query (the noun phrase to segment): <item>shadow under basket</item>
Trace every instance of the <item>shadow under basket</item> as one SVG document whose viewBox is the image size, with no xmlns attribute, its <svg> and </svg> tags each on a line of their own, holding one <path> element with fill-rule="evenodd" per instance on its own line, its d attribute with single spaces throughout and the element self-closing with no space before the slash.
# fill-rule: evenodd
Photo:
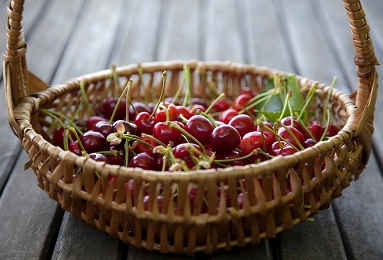
<svg viewBox="0 0 383 260">
<path fill-rule="evenodd" d="M 341 130 L 335 135 L 310 147 L 287 156 L 278 156 L 260 163 L 224 168 L 184 171 L 153 171 L 107 164 L 77 155 L 52 144 L 55 118 L 42 112 L 41 108 L 59 112 L 69 118 L 86 119 L 92 115 L 90 110 L 84 109 L 78 110 L 84 92 L 88 98 L 91 107 L 95 107 L 116 91 L 111 76 L 116 71 L 119 83 L 118 94 L 120 94 L 129 80 L 133 82 L 129 93 L 133 100 L 145 100 L 154 93 L 159 94 L 162 88 L 162 75 L 165 70 L 167 74 L 165 94 L 171 97 L 175 95 L 185 75 L 185 65 L 190 71 L 190 89 L 192 96 L 210 102 L 214 87 L 232 99 L 245 87 L 259 93 L 265 88 L 266 77 L 290 74 L 262 67 L 225 62 L 178 61 L 145 63 L 120 67 L 82 76 L 54 86 L 48 86 L 27 70 L 25 57 L 26 47 L 21 26 L 23 1 L 10 1 L 7 24 L 8 45 L 4 57 L 4 70 L 7 107 L 11 128 L 19 138 L 30 159 L 27 166 L 32 168 L 37 177 L 38 186 L 67 211 L 128 244 L 156 251 L 193 254 L 199 251 L 211 253 L 221 248 L 229 250 L 234 246 L 243 246 L 248 243 L 259 243 L 262 238 L 274 238 L 278 232 L 290 229 L 321 209 L 328 208 L 332 200 L 342 195 L 342 191 L 363 171 L 370 155 L 374 111 L 377 93 L 377 74 L 375 68 L 378 64 L 373 48 L 363 10 L 359 1 L 344 0 L 352 31 L 358 79 L 358 90 L 350 95 L 320 83 L 314 95 L 312 106 L 318 115 L 328 110 L 333 124 Z M 316 81 L 297 76 L 303 96 Z M 330 96 L 328 104 L 322 101 Z"/>
</svg>

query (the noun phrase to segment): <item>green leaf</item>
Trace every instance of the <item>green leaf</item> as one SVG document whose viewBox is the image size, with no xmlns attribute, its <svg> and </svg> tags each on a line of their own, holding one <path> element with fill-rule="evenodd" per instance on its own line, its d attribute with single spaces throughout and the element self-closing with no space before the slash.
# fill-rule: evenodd
<svg viewBox="0 0 383 260">
<path fill-rule="evenodd" d="M 291 107 L 294 112 L 297 111 L 303 111 L 303 114 L 304 113 L 301 119 L 302 119 L 305 124 L 307 123 L 308 119 L 308 117 L 306 111 L 304 111 L 303 110 L 305 105 L 304 98 L 301 91 L 299 83 L 296 77 L 296 75 L 289 75 L 288 77 L 288 81 L 287 86 L 288 90 L 292 92 L 291 103 Z"/>
<path fill-rule="evenodd" d="M 274 112 L 281 111 L 283 107 L 283 104 L 281 98 L 279 94 L 275 94 L 277 95 L 269 95 L 270 98 L 266 99 L 264 102 L 260 102 L 255 108 L 259 111 L 270 112 Z M 262 92 L 260 93 L 272 92 L 273 89 L 277 90 L 274 84 L 274 79 L 275 78 L 271 77 L 266 79 L 266 85 Z"/>
</svg>

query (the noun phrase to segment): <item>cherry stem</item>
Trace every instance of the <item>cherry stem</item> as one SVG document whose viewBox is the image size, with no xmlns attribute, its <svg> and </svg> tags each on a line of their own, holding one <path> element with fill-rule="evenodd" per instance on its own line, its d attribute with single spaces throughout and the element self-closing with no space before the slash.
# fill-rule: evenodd
<svg viewBox="0 0 383 260">
<path fill-rule="evenodd" d="M 215 129 L 216 126 L 217 128 L 217 124 L 213 117 L 209 114 L 197 108 L 198 109 L 194 109 L 194 113 L 197 115 L 200 115 L 206 118 L 211 122 Z"/>
<path fill-rule="evenodd" d="M 307 107 L 311 101 L 314 96 L 316 91 L 318 87 L 318 82 L 314 82 L 311 87 L 307 96 L 306 101 L 300 113 L 297 118 L 297 121 L 300 122 L 301 122 L 301 119 L 306 112 L 307 114 Z"/>
<path fill-rule="evenodd" d="M 330 115 L 330 110 L 328 107 L 326 111 L 327 117 L 327 122 L 325 123 L 325 127 L 326 126 L 324 131 L 319 141 L 323 140 L 326 136 L 329 125 L 331 120 Z"/>
<path fill-rule="evenodd" d="M 58 117 L 60 117 L 64 118 L 68 123 L 71 127 L 75 128 L 77 132 L 78 132 L 81 136 L 83 133 L 79 127 L 74 123 L 73 124 L 73 120 L 71 120 L 66 116 L 58 112 L 49 110 L 47 109 L 40 109 L 40 111 L 51 117 L 59 122 L 62 127 L 66 127 L 65 123 Z"/>
<path fill-rule="evenodd" d="M 142 68 L 140 63 L 137 64 L 138 69 L 138 73 L 140 84 L 141 87 L 144 91 L 145 92 L 145 84 L 143 77 L 143 73 Z M 144 93 L 144 103 L 147 104 L 148 102 L 148 95 L 146 95 L 146 93 Z"/>
<path fill-rule="evenodd" d="M 292 93 L 290 91 L 286 93 L 286 95 L 284 105 L 279 119 L 282 119 L 283 118 L 286 111 L 288 107 L 289 102 L 290 103 L 289 101 L 291 97 Z M 291 112 L 291 108 L 290 111 L 290 115 L 292 116 Z"/>
<path fill-rule="evenodd" d="M 71 126 L 67 126 L 66 128 L 74 134 L 76 139 L 78 142 L 80 148 L 82 152 L 82 155 L 85 156 L 87 155 L 87 153 L 84 147 L 76 130 Z"/>
<path fill-rule="evenodd" d="M 183 102 L 183 106 L 186 107 L 187 105 L 187 103 L 191 97 L 191 75 L 190 70 L 187 64 L 185 64 L 183 68 L 186 82 L 186 87 L 187 85 L 185 96 Z"/>
<path fill-rule="evenodd" d="M 164 98 L 165 87 L 166 83 L 167 74 L 165 70 L 162 74 L 162 87 L 160 96 L 158 102 L 157 102 L 155 107 L 151 115 L 148 117 L 147 122 L 150 122 L 151 118 L 152 119 L 160 105 L 160 104 Z"/>
<path fill-rule="evenodd" d="M 286 130 L 289 134 L 294 140 L 297 144 L 299 146 L 300 150 L 304 150 L 304 148 L 297 138 L 287 126 L 281 124 L 281 127 L 285 128 Z M 281 138 L 285 141 L 290 145 L 294 147 L 294 145 L 293 145 L 285 139 L 281 137 L 279 138 Z"/>
<path fill-rule="evenodd" d="M 110 75 L 112 79 L 113 83 L 112 94 L 113 97 L 117 96 L 117 93 L 116 93 L 119 87 L 118 77 L 117 75 L 116 68 L 115 64 L 111 64 L 111 75 Z"/>
<path fill-rule="evenodd" d="M 90 111 L 93 116 L 95 113 L 93 108 L 86 94 L 85 85 L 85 81 L 82 80 L 80 83 L 80 87 L 82 99 L 85 103 L 88 109 L 88 111 Z"/>
<path fill-rule="evenodd" d="M 246 155 L 240 157 L 225 159 L 216 159 L 212 162 L 221 162 L 221 163 L 237 161 L 243 160 L 249 158 L 254 155 L 257 155 L 261 149 L 257 148 L 255 149 L 250 153 Z"/>
<path fill-rule="evenodd" d="M 120 105 L 122 99 L 127 93 L 130 88 L 130 87 L 132 84 L 132 80 L 130 79 L 127 83 L 125 88 L 124 89 L 122 93 L 119 97 L 116 104 L 109 121 L 109 124 L 112 124 L 119 105 Z M 129 105 L 127 104 L 126 104 L 127 106 Z"/>
<path fill-rule="evenodd" d="M 209 106 L 205 111 L 206 114 L 210 113 L 209 112 L 218 101 L 224 97 L 225 97 L 225 93 L 221 93 L 217 98 L 213 100 Z"/>
<path fill-rule="evenodd" d="M 179 96 L 180 95 L 183 88 L 183 86 L 185 82 L 185 73 L 182 78 L 176 93 L 173 98 L 172 101 L 173 104 L 175 104 Z"/>
<path fill-rule="evenodd" d="M 323 106 L 324 110 L 326 109 L 327 110 L 331 95 L 337 80 L 337 77 L 334 77 L 329 91 Z M 324 125 L 327 120 L 328 122 L 328 118 L 326 121 L 326 113 L 323 113 L 322 121 L 322 125 Z"/>
<path fill-rule="evenodd" d="M 142 132 L 141 136 L 149 139 L 153 141 L 162 146 L 166 147 L 166 145 L 162 142 L 156 138 L 151 135 L 150 135 L 143 133 Z"/>
</svg>

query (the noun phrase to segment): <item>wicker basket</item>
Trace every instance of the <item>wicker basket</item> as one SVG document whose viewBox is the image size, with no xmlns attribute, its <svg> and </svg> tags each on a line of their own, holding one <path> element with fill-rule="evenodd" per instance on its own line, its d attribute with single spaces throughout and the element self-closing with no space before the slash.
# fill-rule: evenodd
<svg viewBox="0 0 383 260">
<path fill-rule="evenodd" d="M 94 106 L 112 92 L 113 84 L 110 79 L 111 70 L 101 71 L 70 80 L 62 84 L 49 87 L 26 69 L 26 46 L 22 26 L 24 0 L 11 0 L 7 12 L 7 46 L 4 58 L 4 78 L 10 126 L 21 142 L 30 159 L 29 165 L 37 176 L 38 186 L 45 191 L 67 211 L 126 243 L 151 250 L 192 254 L 198 251 L 213 252 L 221 248 L 229 249 L 233 246 L 242 246 L 249 242 L 258 243 L 263 237 L 272 238 L 279 232 L 292 228 L 320 209 L 329 207 L 331 201 L 341 195 L 343 189 L 349 186 L 353 178 L 357 178 L 367 163 L 371 149 L 371 139 L 373 131 L 373 118 L 377 87 L 376 59 L 364 11 L 359 0 L 343 0 L 352 33 L 358 82 L 357 91 L 349 96 L 335 89 L 331 93 L 329 105 L 333 122 L 342 126 L 338 134 L 309 148 L 285 157 L 279 156 L 261 163 L 244 166 L 183 172 L 167 172 L 147 171 L 137 168 L 120 167 L 94 161 L 63 150 L 50 142 L 54 129 L 47 124 L 53 119 L 40 113 L 39 108 L 49 108 L 71 117 L 80 101 L 80 83 L 84 81 L 90 101 Z M 167 70 L 168 78 L 166 89 L 168 95 L 173 95 L 179 85 L 185 63 L 190 68 L 193 95 L 207 99 L 209 95 L 209 83 L 224 82 L 222 89 L 230 98 L 245 84 L 259 92 L 264 86 L 264 78 L 276 74 L 287 74 L 267 68 L 231 63 L 186 61 L 143 63 L 116 68 L 122 88 L 129 79 L 133 79 L 132 95 L 139 100 L 152 89 L 161 90 L 161 73 Z M 322 101 L 331 88 L 320 83 L 316 95 L 318 110 L 324 110 Z M 125 192 L 124 184 L 133 180 L 135 193 Z M 297 77 L 303 87 L 312 85 L 315 81 L 301 77 Z M 189 202 L 191 186 L 196 187 L 193 208 Z M 244 193 L 243 206 L 238 206 L 237 197 L 239 192 Z M 315 162 L 319 158 L 327 166 L 320 170 Z M 86 119 L 90 114 L 85 110 L 76 116 Z M 208 201 L 207 212 L 202 212 L 203 199 Z M 156 195 L 163 192 L 163 200 L 160 205 Z M 149 202 L 145 206 L 142 197 L 149 194 Z M 115 181 L 108 183 L 109 176 L 115 176 Z M 85 179 L 87 186 L 83 188 L 81 176 Z M 94 178 L 95 171 L 102 176 L 98 179 Z M 291 183 L 291 191 L 287 191 L 287 182 Z M 73 177 L 74 170 L 83 173 Z M 229 197 L 230 205 L 226 203 L 225 195 Z M 173 196 L 176 188 L 178 193 L 177 199 Z M 140 81 L 145 77 L 145 85 Z"/>
</svg>

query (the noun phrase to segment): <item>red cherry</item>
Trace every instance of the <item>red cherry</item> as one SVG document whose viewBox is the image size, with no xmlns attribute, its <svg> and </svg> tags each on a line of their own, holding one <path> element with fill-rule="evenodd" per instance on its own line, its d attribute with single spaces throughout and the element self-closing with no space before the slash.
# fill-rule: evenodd
<svg viewBox="0 0 383 260">
<path fill-rule="evenodd" d="M 123 166 L 125 162 L 125 151 L 123 150 L 118 150 L 117 154 L 115 155 L 112 154 L 106 155 L 105 156 L 107 160 L 107 163 L 113 165 L 118 165 Z"/>
<path fill-rule="evenodd" d="M 107 159 L 105 155 L 98 153 L 91 153 L 90 152 L 89 157 L 92 159 L 98 162 L 107 162 Z"/>
<path fill-rule="evenodd" d="M 331 137 L 337 135 L 339 131 L 339 128 L 336 126 L 332 124 L 331 123 L 328 127 L 326 134 L 327 137 Z"/>
<path fill-rule="evenodd" d="M 87 130 L 94 130 L 95 125 L 99 122 L 102 121 L 107 122 L 108 120 L 106 118 L 98 116 L 91 116 L 86 122 L 86 126 Z"/>
<path fill-rule="evenodd" d="M 194 115 L 186 122 L 185 126 L 185 130 L 203 144 L 206 144 L 210 142 L 210 136 L 214 128 L 213 124 L 205 117 L 200 115 Z"/>
<path fill-rule="evenodd" d="M 180 115 L 182 114 L 183 117 L 187 119 L 192 118 L 190 117 L 194 114 L 190 111 L 190 109 L 184 106 L 179 105 L 175 107 L 177 108 L 177 110 Z"/>
<path fill-rule="evenodd" d="M 224 160 L 229 160 L 238 158 L 244 155 L 244 153 L 236 151 L 230 151 L 229 153 L 225 153 L 223 154 L 217 153 L 215 159 Z M 236 161 L 224 162 L 222 163 L 227 164 L 233 166 L 243 166 L 249 163 L 251 161 L 245 160 L 234 160 Z"/>
<path fill-rule="evenodd" d="M 242 137 L 247 133 L 255 130 L 254 122 L 252 118 L 249 116 L 245 114 L 241 114 L 234 117 L 230 120 L 228 124 L 232 126 L 240 133 L 241 137 Z"/>
<path fill-rule="evenodd" d="M 93 130 L 102 134 L 105 138 L 110 134 L 112 133 L 113 127 L 108 121 L 100 121 L 95 125 Z"/>
<path fill-rule="evenodd" d="M 237 130 L 233 127 L 229 125 L 222 125 L 215 128 L 214 129 L 211 135 L 210 142 L 211 147 L 218 153 L 227 153 L 237 148 L 240 143 L 241 138 L 240 135 Z"/>
<path fill-rule="evenodd" d="M 318 121 L 310 121 L 310 126 L 309 124 L 308 129 L 312 135 L 315 139 L 316 141 L 320 141 L 321 138 L 325 130 L 325 127 L 321 125 Z M 311 137 L 305 130 L 304 132 L 304 136 L 306 139 Z"/>
<path fill-rule="evenodd" d="M 183 143 L 179 144 L 172 149 L 172 151 L 175 157 L 184 161 L 187 165 L 190 168 L 194 167 L 196 161 L 199 154 L 196 152 L 189 152 L 188 146 L 189 147 L 193 147 L 202 153 L 202 148 L 199 146 L 193 143 Z M 192 156 L 195 157 L 195 158 L 193 162 Z"/>
<path fill-rule="evenodd" d="M 82 152 L 79 146 L 79 144 L 77 140 L 74 141 L 68 144 L 68 147 L 69 151 L 70 151 L 79 156 L 82 156 Z"/>
<path fill-rule="evenodd" d="M 261 149 L 265 152 L 268 152 L 270 144 L 270 142 L 268 138 L 260 132 L 256 131 L 252 131 L 244 135 L 241 141 L 240 146 L 241 150 L 243 151 L 244 155 L 248 155 L 256 149 Z M 254 160 L 259 158 L 264 159 L 265 159 L 263 155 L 261 154 L 256 154 L 258 155 L 253 155 L 252 158 Z"/>
<path fill-rule="evenodd" d="M 247 94 L 240 94 L 234 101 L 233 105 L 233 109 L 240 111 L 246 108 L 249 105 L 247 104 L 252 98 L 252 96 Z"/>
<path fill-rule="evenodd" d="M 142 112 L 146 112 L 150 113 L 150 111 L 146 104 L 145 104 L 141 102 L 140 102 L 137 101 L 133 102 L 134 109 L 131 104 L 130 106 L 129 104 L 129 120 L 131 121 L 136 117 L 138 113 Z"/>
<path fill-rule="evenodd" d="M 224 111 L 220 114 L 218 120 L 224 122 L 222 123 L 228 124 L 231 119 L 235 116 L 238 115 L 238 111 L 234 109 L 230 108 Z"/>
<path fill-rule="evenodd" d="M 175 128 L 174 127 L 170 127 L 168 123 L 164 122 L 157 122 L 153 129 L 153 137 L 154 137 L 162 142 L 166 145 L 170 144 L 168 143 L 172 143 L 175 145 L 179 144 L 181 140 L 181 132 Z M 180 127 L 184 128 L 183 124 L 179 122 L 175 121 L 174 123 L 178 124 Z"/>
<path fill-rule="evenodd" d="M 175 105 L 170 103 L 166 103 L 165 106 L 169 115 L 169 121 L 175 121 L 178 119 L 179 115 L 179 113 Z M 167 121 L 166 117 L 166 113 L 165 110 L 160 110 L 160 109 L 156 111 L 155 116 L 155 120 L 158 122 L 163 122 Z"/>
<path fill-rule="evenodd" d="M 292 144 L 294 146 L 297 148 L 301 147 L 298 145 L 303 145 L 304 141 L 304 137 L 302 133 L 296 128 L 292 126 L 283 126 L 285 127 L 281 127 L 278 131 L 278 135 L 282 137 Z M 294 135 L 297 140 L 295 142 Z"/>
<path fill-rule="evenodd" d="M 145 170 L 156 170 L 157 166 L 157 164 L 153 157 L 146 153 L 139 153 L 133 157 L 129 163 L 128 167 L 136 167 L 141 168 Z"/>
<path fill-rule="evenodd" d="M 145 152 L 151 155 L 153 155 L 153 148 L 148 145 L 147 145 L 144 143 L 136 141 L 134 146 L 134 150 L 137 154 L 140 153 Z M 141 139 L 146 142 L 150 144 L 154 147 L 156 146 L 156 143 L 152 140 L 146 137 L 142 137 Z"/>
<path fill-rule="evenodd" d="M 112 115 L 117 103 L 118 99 L 118 98 L 113 97 L 109 97 L 103 100 L 103 111 L 105 115 L 107 118 L 111 118 Z M 114 120 L 122 120 L 126 118 L 126 103 L 125 99 L 122 99 L 118 107 L 114 116 Z"/>
<path fill-rule="evenodd" d="M 276 134 L 268 130 L 264 127 L 262 131 L 261 132 L 261 127 L 259 126 L 257 126 L 257 131 L 258 131 L 262 133 L 266 136 L 267 136 L 268 140 L 269 140 L 270 144 L 275 142 L 277 141 Z M 264 126 L 265 126 L 270 129 L 273 129 L 273 125 L 272 127 L 271 123 L 267 122 L 263 122 Z"/>
<path fill-rule="evenodd" d="M 157 122 L 153 116 L 150 120 L 150 114 L 147 112 L 140 112 L 134 119 L 134 123 L 138 128 L 138 129 L 141 133 L 152 134 L 153 128 L 154 126 Z"/>
<path fill-rule="evenodd" d="M 296 128 L 296 129 L 302 133 L 306 132 L 305 131 L 301 124 L 297 121 L 297 119 L 291 116 L 287 116 L 287 117 L 282 118 L 280 122 L 282 123 L 282 125 L 288 126 L 292 126 Z"/>
<path fill-rule="evenodd" d="M 54 145 L 58 146 L 64 149 L 64 142 L 65 128 L 63 127 L 58 127 L 54 133 L 52 141 Z M 71 130 L 69 133 L 73 141 L 75 138 L 75 136 L 73 132 Z M 68 142 L 71 142 L 71 139 L 69 139 Z"/>
<path fill-rule="evenodd" d="M 220 99 L 213 105 L 211 112 L 221 112 L 226 110 L 230 108 L 230 104 L 229 100 L 225 97 L 224 97 Z"/>
<path fill-rule="evenodd" d="M 80 136 L 80 140 L 83 145 L 85 150 L 89 153 L 97 152 L 106 150 L 106 143 L 107 143 L 105 138 L 101 133 L 91 130 L 84 133 L 84 134 Z"/>
<path fill-rule="evenodd" d="M 279 141 L 281 142 L 276 141 L 278 142 L 275 142 L 271 145 L 269 153 L 274 156 L 276 156 L 280 155 L 285 156 L 290 155 L 295 153 L 296 151 L 294 148 L 284 141 Z"/>
<path fill-rule="evenodd" d="M 314 146 L 317 142 L 317 141 L 311 138 L 307 138 L 307 140 L 306 138 L 303 144 L 304 148 L 306 148 Z"/>
</svg>

